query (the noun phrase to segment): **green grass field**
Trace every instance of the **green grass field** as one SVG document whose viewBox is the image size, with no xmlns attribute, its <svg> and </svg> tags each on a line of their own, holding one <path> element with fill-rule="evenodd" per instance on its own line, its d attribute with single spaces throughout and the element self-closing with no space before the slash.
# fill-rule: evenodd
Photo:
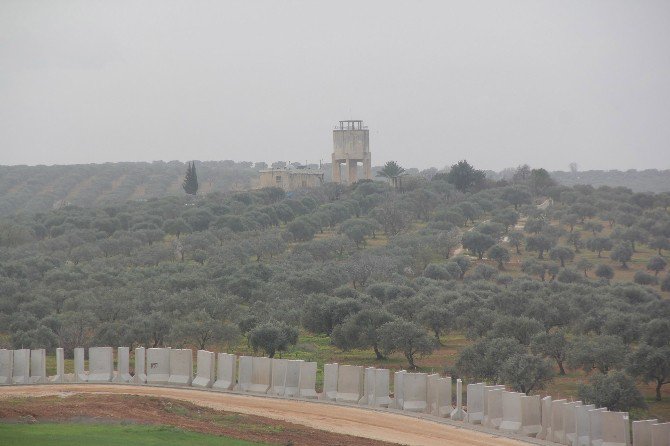
<svg viewBox="0 0 670 446">
<path fill-rule="evenodd" d="M 4 446 L 77 446 L 81 445 L 114 446 L 139 445 L 148 446 L 174 446 L 178 445 L 199 446 L 250 446 L 263 444 L 217 436 L 191 432 L 164 426 L 128 425 L 65 424 L 0 424 L 0 443 Z"/>
</svg>

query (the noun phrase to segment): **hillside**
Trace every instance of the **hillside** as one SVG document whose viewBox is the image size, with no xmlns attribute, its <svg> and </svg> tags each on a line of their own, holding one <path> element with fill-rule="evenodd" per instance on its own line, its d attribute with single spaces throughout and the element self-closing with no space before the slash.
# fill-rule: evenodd
<svg viewBox="0 0 670 446">
<path fill-rule="evenodd" d="M 181 185 L 187 164 L 177 161 L 150 163 L 137 162 L 52 166 L 0 166 L 0 216 L 6 216 L 18 212 L 43 212 L 69 204 L 84 207 L 102 206 L 140 200 L 183 194 Z M 552 177 L 560 184 L 571 186 L 579 184 L 590 184 L 594 186 L 628 187 L 635 192 L 657 192 L 670 191 L 670 171 L 647 170 L 643 171 L 624 171 L 551 172 Z M 256 183 L 260 167 L 250 162 L 216 161 L 197 162 L 201 193 L 238 191 L 251 189 Z M 330 181 L 330 164 L 324 164 L 325 180 Z M 491 178 L 502 179 L 501 174 L 491 172 Z M 430 169 L 422 172 L 429 176 L 437 170 Z M 419 174 L 418 169 L 408 169 L 408 173 Z M 373 175 L 379 170 L 378 166 L 373 168 Z"/>
<path fill-rule="evenodd" d="M 84 207 L 101 206 L 160 197 L 183 194 L 181 186 L 187 164 L 177 161 L 164 162 L 158 161 L 150 163 L 139 162 L 51 166 L 0 166 L 0 216 L 20 212 L 29 212 L 47 211 L 68 204 Z M 206 161 L 197 163 L 200 191 L 204 193 L 215 191 L 221 192 L 250 189 L 257 177 L 257 170 L 252 163 L 246 162 L 236 163 L 232 161 Z"/>
<path fill-rule="evenodd" d="M 61 209 L 0 219 L 0 310 L 0 346 L 64 347 L 70 356 L 74 346 L 105 345 L 186 346 L 238 352 L 259 351 L 293 357 L 304 355 L 322 363 L 331 360 L 430 370 L 448 370 L 465 378 L 508 383 L 516 388 L 537 391 L 544 387 L 562 395 L 581 396 L 581 385 L 601 376 L 613 380 L 625 371 L 636 378 L 641 393 L 635 407 L 643 407 L 646 396 L 650 415 L 669 419 L 668 386 L 658 388 L 659 403 L 651 379 L 630 364 L 647 364 L 639 355 L 666 351 L 670 336 L 670 278 L 666 257 L 670 251 L 670 194 L 634 194 L 628 189 L 528 185 L 492 186 L 481 191 L 457 190 L 445 174 L 429 180 L 410 176 L 399 191 L 382 182 L 361 182 L 349 187 L 331 185 L 287 196 L 280 189 L 174 197 L 87 208 L 68 206 Z M 516 376 L 519 364 L 507 361 L 530 361 L 537 374 Z M 413 335 L 410 351 L 397 334 Z M 558 342 L 559 356 L 544 344 Z M 615 401 L 600 402 L 608 407 L 627 407 Z"/>
</svg>

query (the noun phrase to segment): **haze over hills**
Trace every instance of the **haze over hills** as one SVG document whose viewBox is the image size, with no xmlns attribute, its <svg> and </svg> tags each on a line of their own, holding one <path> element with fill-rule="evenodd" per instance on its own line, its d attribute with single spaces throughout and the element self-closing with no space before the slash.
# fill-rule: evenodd
<svg viewBox="0 0 670 446">
<path fill-rule="evenodd" d="M 184 194 L 181 186 L 187 165 L 179 161 L 156 161 L 151 163 L 137 162 L 43 166 L 0 166 L 0 216 L 21 212 L 46 211 L 65 204 L 87 207 Z M 594 186 L 628 187 L 636 192 L 659 192 L 670 191 L 670 170 L 614 171 L 552 172 L 552 176 L 558 183 L 569 186 L 577 184 L 590 184 Z M 200 194 L 246 190 L 255 187 L 259 170 L 266 166 L 262 163 L 226 161 L 197 161 L 198 176 L 200 183 Z M 408 174 L 430 176 L 436 169 L 421 170 L 409 168 Z M 487 177 L 496 180 L 505 179 L 505 172 L 487 171 Z M 330 164 L 324 164 L 325 180 L 330 181 Z M 373 175 L 380 168 L 373 166 Z"/>
</svg>

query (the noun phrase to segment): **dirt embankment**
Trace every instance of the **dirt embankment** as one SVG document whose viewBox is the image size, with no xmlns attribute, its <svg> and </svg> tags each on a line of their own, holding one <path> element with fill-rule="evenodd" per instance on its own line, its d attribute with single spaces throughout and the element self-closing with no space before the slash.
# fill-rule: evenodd
<svg viewBox="0 0 670 446">
<path fill-rule="evenodd" d="M 386 443 L 435 446 L 489 446 L 494 445 L 509 446 L 527 444 L 521 441 L 393 413 L 365 410 L 354 407 L 234 394 L 183 389 L 124 385 L 75 385 L 66 385 L 0 387 L 0 417 L 8 417 L 11 410 L 17 410 L 37 400 L 20 400 L 15 397 L 50 397 L 53 404 L 44 418 L 52 418 L 64 412 L 70 401 L 87 401 L 82 396 L 75 399 L 71 396 L 54 401 L 53 395 L 72 394 L 95 394 L 93 406 L 100 406 L 91 412 L 82 411 L 78 416 L 144 420 L 140 417 L 159 417 L 158 419 L 145 421 L 181 426 L 173 421 L 181 419 L 182 427 L 197 430 L 197 426 L 221 429 L 218 433 L 247 439 L 285 444 L 291 442 L 297 445 L 374 445 Z M 238 420 L 248 420 L 250 426 L 281 427 L 280 432 L 252 432 L 256 437 L 242 435 L 246 421 L 226 423 L 225 417 L 241 417 L 245 416 Z M 178 400 L 180 408 L 172 412 L 187 412 L 181 415 L 172 413 L 164 408 L 169 403 L 173 408 Z M 153 398 L 124 399 L 120 395 L 148 396 Z M 109 402 L 115 402 L 116 406 L 101 404 L 97 397 Z M 127 401 L 134 401 L 139 406 L 134 409 L 128 405 Z M 294 431 L 295 435 L 284 438 L 281 434 Z M 197 415 L 199 409 L 203 415 L 199 419 Z M 155 405 L 143 408 L 143 404 Z M 183 402 L 190 403 L 187 407 Z"/>
</svg>

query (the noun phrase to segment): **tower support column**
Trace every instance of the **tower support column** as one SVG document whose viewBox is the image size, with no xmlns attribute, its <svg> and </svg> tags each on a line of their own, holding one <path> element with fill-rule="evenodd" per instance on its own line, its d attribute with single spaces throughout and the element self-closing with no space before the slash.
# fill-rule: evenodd
<svg viewBox="0 0 670 446">
<path fill-rule="evenodd" d="M 348 183 L 349 185 L 354 184 L 357 180 L 357 161 L 351 159 L 347 159 L 348 175 Z"/>
</svg>

